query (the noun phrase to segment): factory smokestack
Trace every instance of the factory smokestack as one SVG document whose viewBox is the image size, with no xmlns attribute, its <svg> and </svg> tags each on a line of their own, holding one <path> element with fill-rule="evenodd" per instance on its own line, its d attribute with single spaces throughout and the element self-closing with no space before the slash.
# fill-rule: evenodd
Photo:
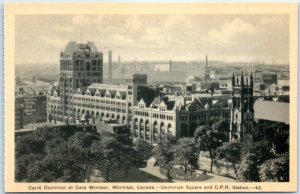
<svg viewBox="0 0 300 194">
<path fill-rule="evenodd" d="M 108 63 L 109 67 L 108 72 L 108 77 L 109 81 L 112 81 L 112 51 L 109 51 L 109 59 Z"/>
</svg>

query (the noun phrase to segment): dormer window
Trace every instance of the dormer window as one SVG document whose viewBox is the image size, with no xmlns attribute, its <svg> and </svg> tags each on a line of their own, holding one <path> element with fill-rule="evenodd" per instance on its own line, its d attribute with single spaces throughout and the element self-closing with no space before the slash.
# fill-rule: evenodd
<svg viewBox="0 0 300 194">
<path fill-rule="evenodd" d="M 139 104 L 139 108 L 144 108 L 144 105 L 143 104 Z"/>
<path fill-rule="evenodd" d="M 166 107 L 160 107 L 160 111 L 166 111 Z"/>
<path fill-rule="evenodd" d="M 110 94 L 106 94 L 105 97 L 110 98 L 111 97 Z"/>
</svg>

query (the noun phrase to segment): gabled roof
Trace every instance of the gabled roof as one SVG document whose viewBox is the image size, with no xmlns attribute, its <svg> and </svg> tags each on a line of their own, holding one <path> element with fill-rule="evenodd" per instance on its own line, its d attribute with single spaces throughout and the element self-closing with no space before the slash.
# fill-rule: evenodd
<svg viewBox="0 0 300 194">
<path fill-rule="evenodd" d="M 206 103 L 205 107 L 204 105 L 205 109 L 211 108 L 210 107 L 209 103 Z"/>
<path fill-rule="evenodd" d="M 122 99 L 126 99 L 126 91 L 118 91 L 122 97 Z"/>
<path fill-rule="evenodd" d="M 116 94 L 116 90 L 109 90 L 109 92 L 111 96 L 111 98 L 114 98 Z"/>
<path fill-rule="evenodd" d="M 82 92 L 80 88 L 78 88 L 76 92 L 78 94 L 82 94 Z"/>
<path fill-rule="evenodd" d="M 167 107 L 166 103 L 162 100 L 160 104 L 158 105 L 161 107 Z"/>
<path fill-rule="evenodd" d="M 155 108 L 157 108 L 161 106 L 166 107 L 167 110 L 173 110 L 175 106 L 175 104 L 176 104 L 174 99 L 170 99 L 167 97 L 155 97 L 150 106 L 150 107 Z"/>
<path fill-rule="evenodd" d="M 85 95 L 91 95 L 91 93 L 88 87 L 85 93 Z"/>
<path fill-rule="evenodd" d="M 53 95 L 55 97 L 59 96 L 58 95 L 56 90 L 54 90 Z"/>
<path fill-rule="evenodd" d="M 138 105 L 144 105 L 145 107 L 146 104 L 143 99 L 142 97 L 141 99 L 138 103 Z"/>
</svg>

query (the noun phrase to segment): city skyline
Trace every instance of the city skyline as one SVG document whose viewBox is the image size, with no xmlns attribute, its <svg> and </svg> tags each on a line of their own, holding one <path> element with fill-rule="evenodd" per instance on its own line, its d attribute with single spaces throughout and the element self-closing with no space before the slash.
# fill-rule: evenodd
<svg viewBox="0 0 300 194">
<path fill-rule="evenodd" d="M 208 54 L 210 60 L 219 60 L 227 62 L 263 62 L 266 64 L 284 64 L 288 63 L 289 51 L 289 20 L 288 15 L 267 15 L 262 15 L 59 15 L 24 15 L 16 17 L 16 64 L 51 64 L 56 65 L 59 61 L 57 56 L 65 47 L 69 41 L 73 41 L 85 43 L 88 41 L 94 41 L 99 50 L 103 52 L 104 56 L 104 62 L 108 62 L 108 51 L 113 50 L 113 61 L 117 61 L 118 54 L 121 56 L 123 61 L 132 61 L 136 59 L 139 61 L 182 60 L 205 60 L 205 54 Z M 30 55 L 31 52 L 37 53 L 34 55 Z"/>
</svg>

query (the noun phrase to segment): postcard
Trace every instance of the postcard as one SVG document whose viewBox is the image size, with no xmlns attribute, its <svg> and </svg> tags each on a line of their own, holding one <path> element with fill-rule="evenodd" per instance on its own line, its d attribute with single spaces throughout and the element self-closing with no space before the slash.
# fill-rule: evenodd
<svg viewBox="0 0 300 194">
<path fill-rule="evenodd" d="M 296 3 L 87 3 L 52 4 L 47 3 L 5 4 L 5 42 L 5 192 L 230 192 L 292 192 L 297 190 L 297 56 L 298 16 Z"/>
</svg>

